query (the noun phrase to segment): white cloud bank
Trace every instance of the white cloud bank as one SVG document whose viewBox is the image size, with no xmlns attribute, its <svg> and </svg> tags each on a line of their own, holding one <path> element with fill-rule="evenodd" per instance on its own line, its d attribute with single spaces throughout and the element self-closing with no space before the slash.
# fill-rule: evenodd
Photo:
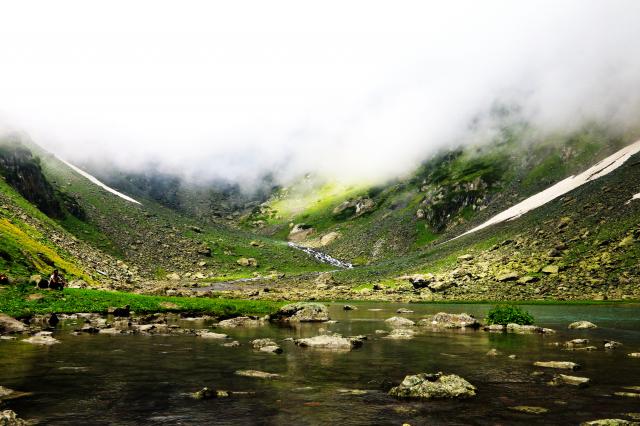
<svg viewBox="0 0 640 426">
<path fill-rule="evenodd" d="M 544 129 L 569 129 L 593 119 L 621 126 L 636 122 L 640 108 L 640 2 L 615 0 L 396 2 L 356 1 L 243 1 L 223 2 L 109 1 L 25 1 L 0 3 L 0 124 L 27 131 L 40 144 L 73 161 L 108 159 L 132 169 L 154 160 L 164 168 L 200 177 L 222 177 L 246 182 L 273 168 L 285 177 L 310 170 L 348 179 L 389 177 L 406 171 L 424 156 L 464 135 L 471 117 L 489 107 L 498 96 L 520 103 L 527 118 Z"/>
</svg>

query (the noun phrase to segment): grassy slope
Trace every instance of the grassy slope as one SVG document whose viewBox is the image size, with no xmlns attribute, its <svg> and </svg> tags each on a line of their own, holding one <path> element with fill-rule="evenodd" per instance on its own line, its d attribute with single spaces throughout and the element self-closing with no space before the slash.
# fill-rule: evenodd
<svg viewBox="0 0 640 426">
<path fill-rule="evenodd" d="M 240 315 L 262 315 L 274 313 L 282 304 L 275 302 L 221 299 L 209 298 L 194 298 L 151 296 L 118 292 L 107 292 L 94 290 L 66 289 L 62 292 L 43 290 L 37 290 L 23 286 L 11 286 L 0 289 L 0 312 L 16 317 L 21 317 L 52 312 L 59 313 L 93 312 L 106 313 L 108 308 L 129 305 L 132 310 L 138 313 L 176 311 L 208 314 L 220 317 L 228 317 Z"/>
<path fill-rule="evenodd" d="M 547 293 L 557 298 L 559 294 L 575 293 L 574 298 L 588 299 L 595 294 L 604 294 L 611 298 L 619 298 L 625 295 L 638 298 L 636 282 L 640 279 L 640 269 L 637 264 L 640 253 L 640 202 L 626 203 L 640 188 L 640 170 L 636 164 L 640 157 L 636 155 L 618 170 L 569 194 L 527 214 L 516 220 L 496 225 L 456 240 L 443 243 L 377 264 L 336 274 L 336 280 L 363 288 L 371 288 L 375 281 L 391 288 L 401 283 L 394 278 L 405 273 L 429 273 L 446 275 L 459 268 L 477 271 L 477 266 L 484 262 L 489 264 L 487 276 L 477 275 L 470 282 L 470 293 L 483 286 L 489 287 L 486 299 L 521 297 L 527 299 L 544 297 Z M 516 283 L 498 283 L 495 278 L 503 270 L 510 270 L 537 278 L 538 282 L 523 286 Z M 546 253 L 559 243 L 569 245 L 557 258 L 551 258 Z M 540 268 L 550 264 L 558 265 L 562 271 L 558 274 L 547 275 L 540 272 Z M 464 254 L 472 254 L 477 258 L 469 263 L 461 263 L 457 258 Z M 442 294 L 449 294 L 449 298 L 462 298 L 462 293 L 455 288 Z M 565 217 L 571 220 L 566 229 L 558 229 L 559 219 Z M 500 246 L 504 241 L 516 240 L 515 244 Z M 475 300 L 486 298 L 476 291 Z"/>
<path fill-rule="evenodd" d="M 267 225 L 262 229 L 251 228 L 257 232 L 283 239 L 287 236 L 290 223 L 305 223 L 317 229 L 316 237 L 334 231 L 340 233 L 341 238 L 321 249 L 336 257 L 361 265 L 390 261 L 395 257 L 422 255 L 433 250 L 437 244 L 490 217 L 496 213 L 568 176 L 584 169 L 631 141 L 631 136 L 613 136 L 605 129 L 590 126 L 569 136 L 552 135 L 540 139 L 527 127 L 508 130 L 496 137 L 492 143 L 469 147 L 463 150 L 441 153 L 419 167 L 411 177 L 375 188 L 367 185 L 348 188 L 304 181 L 286 191 L 275 194 L 267 204 L 266 214 L 258 211 L 242 221 L 248 228 L 256 220 L 263 220 Z M 446 218 L 447 228 L 437 229 L 416 217 L 417 210 L 423 208 L 422 201 L 428 192 L 443 188 L 444 198 L 437 206 Z M 360 217 L 352 218 L 339 218 L 332 214 L 333 208 L 346 200 L 369 194 L 376 202 L 375 210 Z M 482 208 L 475 208 L 471 205 L 458 209 L 456 198 L 468 196 L 469 191 L 465 188 L 479 178 L 489 186 L 482 194 Z"/>
<path fill-rule="evenodd" d="M 9 186 L 4 180 L 0 179 L 0 198 L 3 204 L 0 215 L 0 269 L 12 277 L 27 277 L 34 273 L 49 274 L 54 267 L 61 269 L 70 279 L 80 278 L 92 284 L 93 279 L 80 262 L 69 253 L 61 248 L 42 231 L 43 226 L 53 232 L 63 233 L 64 231 L 60 225 L 45 215 L 27 201 Z"/>
<path fill-rule="evenodd" d="M 231 278 L 248 277 L 256 273 L 264 274 L 274 271 L 289 273 L 297 273 L 327 270 L 326 266 L 317 263 L 304 254 L 290 248 L 281 242 L 267 237 L 259 238 L 258 246 L 251 245 L 256 236 L 245 231 L 233 229 L 223 225 L 199 223 L 151 200 L 141 199 L 142 207 L 121 199 L 99 188 L 84 178 L 75 173 L 54 157 L 34 148 L 42 158 L 43 172 L 52 183 L 77 199 L 87 212 L 90 226 L 97 232 L 86 231 L 83 223 L 73 222 L 63 224 L 78 237 L 100 247 L 106 245 L 111 247 L 111 251 L 131 263 L 139 266 L 147 276 L 161 278 L 166 272 L 203 272 L 210 276 Z M 254 257 L 260 262 L 257 268 L 239 266 L 236 262 L 241 257 Z M 213 257 L 200 256 L 197 252 L 204 244 L 212 249 Z M 195 265 L 201 260 L 208 264 L 202 268 Z M 203 232 L 193 231 L 194 226 L 199 227 Z"/>
</svg>

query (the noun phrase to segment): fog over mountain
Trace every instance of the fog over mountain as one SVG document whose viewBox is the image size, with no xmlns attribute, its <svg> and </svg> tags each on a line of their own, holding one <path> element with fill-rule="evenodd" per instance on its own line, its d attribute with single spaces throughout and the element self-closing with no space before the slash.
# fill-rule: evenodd
<svg viewBox="0 0 640 426">
<path fill-rule="evenodd" d="M 308 170 L 345 180 L 382 179 L 404 173 L 437 148 L 480 140 L 493 125 L 490 119 L 479 121 L 470 131 L 470 122 L 484 117 L 496 103 L 518 106 L 520 115 L 542 132 L 569 131 L 593 120 L 621 130 L 637 125 L 640 104 L 640 3 L 633 1 L 582 1 L 531 2 L 492 1 L 414 2 L 330 1 L 312 4 L 294 1 L 242 1 L 222 3 L 200 2 L 112 1 L 98 5 L 80 1 L 44 2 L 6 2 L 0 6 L 0 122 L 4 130 L 26 131 L 35 141 L 72 162 L 103 161 L 133 171 L 154 162 L 164 170 L 200 180 L 222 178 L 247 184 L 272 170 L 282 181 Z"/>
</svg>

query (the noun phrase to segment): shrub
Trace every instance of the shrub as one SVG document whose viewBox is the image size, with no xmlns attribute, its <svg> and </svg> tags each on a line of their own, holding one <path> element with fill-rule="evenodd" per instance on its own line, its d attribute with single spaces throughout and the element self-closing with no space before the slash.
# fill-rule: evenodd
<svg viewBox="0 0 640 426">
<path fill-rule="evenodd" d="M 501 305 L 503 306 L 494 306 L 487 314 L 486 322 L 489 324 L 498 324 L 505 325 L 511 323 L 522 325 L 530 325 L 534 323 L 534 317 L 526 311 L 518 307 Z"/>
</svg>

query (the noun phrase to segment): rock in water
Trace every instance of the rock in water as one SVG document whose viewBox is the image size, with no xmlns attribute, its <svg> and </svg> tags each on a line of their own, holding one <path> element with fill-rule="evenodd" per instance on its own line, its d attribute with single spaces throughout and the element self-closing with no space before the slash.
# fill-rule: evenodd
<svg viewBox="0 0 640 426">
<path fill-rule="evenodd" d="M 468 327 L 473 328 L 477 328 L 481 325 L 474 317 L 465 313 L 455 314 L 440 312 L 432 316 L 423 319 L 418 322 L 418 326 L 427 326 L 437 328 L 464 328 Z"/>
<path fill-rule="evenodd" d="M 388 335 L 384 337 L 385 339 L 400 340 L 404 340 L 413 339 L 415 335 L 415 331 L 413 329 L 407 328 L 400 328 L 396 329 L 393 329 Z"/>
<path fill-rule="evenodd" d="M 128 305 L 123 306 L 125 307 L 112 307 L 108 308 L 107 312 L 109 315 L 113 315 L 115 317 L 129 317 L 130 313 L 130 306 Z"/>
<path fill-rule="evenodd" d="M 283 351 L 279 345 L 271 339 L 267 338 L 262 339 L 256 339 L 251 342 L 253 348 L 262 352 L 274 353 L 279 354 L 283 352 Z"/>
<path fill-rule="evenodd" d="M 571 323 L 568 327 L 570 329 L 588 329 L 597 328 L 597 326 L 589 321 L 586 321 L 582 320 L 584 321 L 579 321 Z"/>
<path fill-rule="evenodd" d="M 329 320 L 328 308 L 324 305 L 319 303 L 310 303 L 302 302 L 285 305 L 272 317 L 277 320 L 295 322 L 323 322 Z"/>
<path fill-rule="evenodd" d="M 12 389 L 1 386 L 0 387 L 0 402 L 3 401 L 15 399 L 23 397 L 32 395 L 32 393 L 28 392 L 24 392 L 16 391 Z M 1 422 L 0 425 L 2 424 Z"/>
<path fill-rule="evenodd" d="M 46 345 L 44 346 L 52 345 L 60 343 L 60 341 L 52 337 L 50 332 L 40 332 L 29 338 L 23 340 L 23 342 L 39 345 Z"/>
<path fill-rule="evenodd" d="M 606 341 L 605 340 L 604 348 L 607 349 L 615 349 L 620 347 L 623 346 L 622 343 L 616 341 L 610 340 Z"/>
<path fill-rule="evenodd" d="M 548 412 L 549 411 L 547 408 L 535 406 L 514 406 L 509 408 L 515 411 L 517 411 L 529 414 L 543 414 Z"/>
<path fill-rule="evenodd" d="M 7 315 L 0 313 L 0 334 L 11 333 L 18 333 L 22 332 L 26 330 L 25 324 Z"/>
<path fill-rule="evenodd" d="M 537 361 L 539 362 L 534 362 L 534 366 L 539 367 L 548 368 L 561 369 L 578 370 L 581 366 L 578 364 L 573 362 L 563 361 Z"/>
<path fill-rule="evenodd" d="M 220 333 L 216 333 L 208 331 L 205 330 L 198 333 L 197 335 L 202 338 L 211 339 L 224 339 L 228 338 L 228 335 Z"/>
<path fill-rule="evenodd" d="M 362 346 L 362 339 L 354 338 L 346 338 L 339 335 L 320 335 L 315 337 L 299 339 L 294 341 L 296 345 L 303 347 L 337 350 L 350 350 Z"/>
<path fill-rule="evenodd" d="M 279 374 L 271 373 L 255 370 L 238 370 L 233 373 L 239 376 L 255 378 L 267 379 L 271 379 L 280 377 L 280 375 Z"/>
<path fill-rule="evenodd" d="M 553 379 L 553 380 L 548 383 L 553 386 L 564 385 L 568 385 L 580 387 L 585 387 L 589 385 L 590 379 L 586 377 L 572 376 L 561 374 L 557 374 Z"/>
<path fill-rule="evenodd" d="M 547 328 L 543 328 L 538 326 L 532 325 L 522 325 L 514 323 L 509 323 L 506 327 L 506 331 L 512 333 L 525 334 L 534 333 L 551 334 L 555 333 L 555 330 Z"/>
<path fill-rule="evenodd" d="M 407 375 L 399 386 L 393 388 L 389 391 L 389 395 L 401 398 L 410 398 L 431 399 L 454 398 L 464 399 L 472 397 L 476 395 L 474 386 L 461 377 L 453 374 L 449 375 L 444 375 L 440 373 L 433 374 L 425 373 L 414 375 Z"/>
<path fill-rule="evenodd" d="M 395 328 L 410 327 L 414 326 L 415 324 L 414 322 L 406 318 L 400 317 L 395 316 L 387 319 L 384 321 Z"/>
<path fill-rule="evenodd" d="M 222 328 L 251 327 L 255 327 L 263 325 L 264 323 L 261 319 L 245 316 L 242 316 L 220 321 L 217 325 Z"/>
<path fill-rule="evenodd" d="M 21 419 L 16 415 L 16 413 L 11 410 L 0 411 L 0 426 L 26 426 L 31 423 Z"/>
<path fill-rule="evenodd" d="M 230 392 L 223 390 L 216 390 L 205 387 L 198 391 L 194 392 L 190 394 L 193 399 L 199 400 L 208 399 L 221 398 L 225 398 L 230 396 Z"/>
</svg>

